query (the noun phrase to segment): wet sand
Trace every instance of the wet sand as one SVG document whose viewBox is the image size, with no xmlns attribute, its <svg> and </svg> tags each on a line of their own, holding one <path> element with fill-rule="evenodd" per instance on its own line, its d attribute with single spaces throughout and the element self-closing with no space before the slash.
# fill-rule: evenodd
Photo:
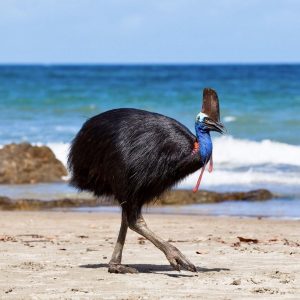
<svg viewBox="0 0 300 300">
<path fill-rule="evenodd" d="M 107 273 L 107 266 L 119 228 L 120 214 L 61 212 L 23 212 L 19 211 L 9 212 L 0 211 L 0 299 L 220 299 L 300 299 L 300 221 L 260 219 L 246 219 L 230 217 L 210 217 L 182 215 L 146 215 L 145 219 L 152 230 L 169 240 L 185 254 L 198 268 L 197 274 L 184 271 L 179 272 L 172 270 L 163 254 L 150 243 L 129 230 L 122 261 L 137 268 L 141 273 L 123 275 Z"/>
</svg>

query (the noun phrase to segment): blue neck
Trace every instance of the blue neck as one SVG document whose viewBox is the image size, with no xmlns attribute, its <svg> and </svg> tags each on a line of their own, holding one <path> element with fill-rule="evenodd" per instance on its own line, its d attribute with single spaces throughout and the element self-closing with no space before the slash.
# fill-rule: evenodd
<svg viewBox="0 0 300 300">
<path fill-rule="evenodd" d="M 212 143 L 209 131 L 205 128 L 204 124 L 200 122 L 196 122 L 195 124 L 195 128 L 196 134 L 199 144 L 199 152 L 202 164 L 203 163 L 204 164 L 208 162 L 212 154 Z"/>
</svg>

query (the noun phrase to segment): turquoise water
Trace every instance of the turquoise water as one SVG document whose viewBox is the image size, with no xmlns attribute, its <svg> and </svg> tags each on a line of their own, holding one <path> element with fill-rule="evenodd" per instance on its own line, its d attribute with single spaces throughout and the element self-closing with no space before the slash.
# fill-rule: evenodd
<svg viewBox="0 0 300 300">
<path fill-rule="evenodd" d="M 222 116 L 230 122 L 226 126 L 232 137 L 259 141 L 265 139 L 299 145 L 300 113 L 300 65 L 236 66 L 0 66 L 1 143 L 25 140 L 33 142 L 69 142 L 86 118 L 103 111 L 118 107 L 135 107 L 162 113 L 177 119 L 193 130 L 194 119 L 201 106 L 201 90 L 205 87 L 212 87 L 217 90 L 221 101 Z"/>
<path fill-rule="evenodd" d="M 223 137 L 214 134 L 214 150 L 215 172 L 204 176 L 202 188 L 217 190 L 246 190 L 256 188 L 267 188 L 282 195 L 282 199 L 293 199 L 298 202 L 300 196 L 300 65 L 194 65 L 162 66 L 158 65 L 140 66 L 9 66 L 1 65 L 0 73 L 0 145 L 15 142 L 26 141 L 37 144 L 46 144 L 51 147 L 59 159 L 65 163 L 69 143 L 87 118 L 109 109 L 120 107 L 134 107 L 162 113 L 178 120 L 194 131 L 194 120 L 201 107 L 202 89 L 207 86 L 216 89 L 220 97 L 222 119 L 228 130 L 228 135 Z M 19 195 L 25 192 L 32 195 L 41 193 L 41 185 L 35 186 L 0 186 L 0 194 Z M 180 187 L 191 188 L 195 184 L 197 173 L 181 183 Z M 53 185 L 42 185 L 42 190 L 46 192 L 50 198 L 57 195 L 53 189 Z M 65 184 L 56 186 L 59 194 L 75 192 Z"/>
</svg>

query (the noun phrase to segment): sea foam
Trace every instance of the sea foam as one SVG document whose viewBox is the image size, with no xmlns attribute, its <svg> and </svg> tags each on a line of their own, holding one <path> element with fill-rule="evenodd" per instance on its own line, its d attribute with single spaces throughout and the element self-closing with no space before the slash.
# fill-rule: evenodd
<svg viewBox="0 0 300 300">
<path fill-rule="evenodd" d="M 201 188 L 207 188 L 218 189 L 219 185 L 230 187 L 231 185 L 251 188 L 260 187 L 266 187 L 273 188 L 278 191 L 278 187 L 295 186 L 300 186 L 300 146 L 287 144 L 268 140 L 259 141 L 253 141 L 233 138 L 229 136 L 218 137 L 213 139 L 213 146 L 214 172 L 210 174 L 206 173 L 203 179 Z M 47 145 L 52 149 L 58 159 L 66 166 L 67 160 L 67 155 L 69 150 L 70 144 L 66 143 L 48 143 Z M 199 171 L 188 177 L 177 186 L 183 188 L 192 188 L 196 182 Z"/>
<path fill-rule="evenodd" d="M 230 136 L 222 136 L 224 137 L 215 138 L 213 143 L 214 147 L 213 153 L 214 155 L 214 161 L 218 164 L 243 165 L 273 164 L 284 164 L 300 166 L 300 146 L 287 144 L 268 140 L 264 140 L 259 142 L 239 139 L 234 138 Z"/>
<path fill-rule="evenodd" d="M 223 119 L 225 123 L 228 123 L 236 121 L 236 117 L 232 116 L 225 116 Z"/>
<path fill-rule="evenodd" d="M 70 146 L 70 144 L 68 143 L 48 143 L 47 145 L 53 152 L 58 160 L 59 160 L 66 166 L 67 166 L 67 162 L 68 154 Z"/>
<path fill-rule="evenodd" d="M 229 167 L 258 165 L 265 164 L 284 164 L 294 166 L 300 166 L 300 146 L 287 144 L 268 140 L 259 141 L 253 141 L 234 138 L 230 136 L 224 136 L 213 139 L 213 155 L 215 166 L 221 165 L 222 166 L 226 165 Z M 70 143 L 48 143 L 47 146 L 50 147 L 58 159 L 66 165 L 68 152 L 70 147 Z M 39 142 L 38 145 L 42 145 Z"/>
</svg>

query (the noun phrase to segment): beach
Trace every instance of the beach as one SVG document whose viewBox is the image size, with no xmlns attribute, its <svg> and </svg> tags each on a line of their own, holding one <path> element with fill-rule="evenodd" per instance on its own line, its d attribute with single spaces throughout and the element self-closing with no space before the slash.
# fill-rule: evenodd
<svg viewBox="0 0 300 300">
<path fill-rule="evenodd" d="M 186 271 L 179 272 L 172 270 L 163 254 L 150 243 L 133 232 L 129 230 L 123 255 L 123 263 L 131 265 L 139 270 L 139 274 L 111 274 L 107 272 L 107 267 L 119 229 L 120 215 L 116 213 L 97 213 L 45 211 L 32 212 L 12 211 L 0 211 L 0 299 L 7 299 L 226 299 L 300 299 L 300 252 L 299 221 L 257 218 L 224 217 L 181 215 L 162 215 L 146 214 L 145 218 L 150 228 L 181 250 L 197 267 L 197 274 Z"/>
<path fill-rule="evenodd" d="M 92 1 L 13 0 L 0 2 L 0 28 L 2 44 L 0 61 L 0 300 L 115 299 L 130 300 L 183 299 L 224 300 L 257 299 L 300 300 L 300 40 L 295 33 L 300 31 L 300 1 L 168 1 Z"/>
<path fill-rule="evenodd" d="M 0 140 L 0 270 L 0 299 L 258 299 L 300 299 L 300 202 L 299 87 L 300 65 L 259 65 L 114 65 L 73 65 L 0 66 L 0 105 L 2 121 Z M 192 174 L 176 185 L 172 196 L 160 199 L 144 209 L 151 229 L 176 246 L 197 266 L 198 273 L 173 271 L 163 254 L 150 243 L 129 230 L 122 261 L 139 269 L 139 274 L 116 275 L 107 273 L 107 267 L 117 236 L 120 224 L 119 208 L 85 193 L 80 193 L 68 184 L 67 159 L 72 140 L 86 119 L 108 110 L 123 107 L 131 107 L 159 113 L 176 119 L 194 133 L 195 118 L 201 108 L 202 98 L 200 91 L 205 87 L 214 87 L 220 96 L 221 119 L 228 131 L 226 136 L 212 135 L 213 145 L 214 173 L 205 173 L 198 193 L 191 193 L 200 173 Z"/>
</svg>

